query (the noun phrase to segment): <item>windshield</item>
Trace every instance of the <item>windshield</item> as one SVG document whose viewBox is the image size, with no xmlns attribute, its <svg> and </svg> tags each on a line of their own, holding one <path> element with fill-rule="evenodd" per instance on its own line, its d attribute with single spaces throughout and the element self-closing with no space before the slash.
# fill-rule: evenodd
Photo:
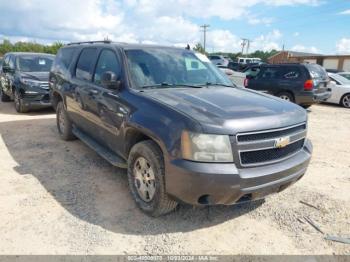
<svg viewBox="0 0 350 262">
<path fill-rule="evenodd" d="M 213 84 L 214 85 L 227 85 L 232 86 L 231 81 L 214 65 L 210 61 L 206 56 L 186 50 L 165 48 L 164 49 L 149 48 L 145 49 L 134 49 L 125 51 L 132 81 L 134 88 L 138 88 L 154 86 L 165 87 L 175 87 L 181 85 L 196 86 Z"/>
<path fill-rule="evenodd" d="M 331 76 L 337 81 L 344 85 L 350 85 L 350 80 L 346 78 L 341 75 L 337 75 L 335 74 Z"/>
<path fill-rule="evenodd" d="M 51 66 L 53 62 L 53 57 L 47 56 L 19 56 L 17 60 L 17 66 L 20 71 L 25 72 L 49 72 L 51 68 Z"/>
</svg>

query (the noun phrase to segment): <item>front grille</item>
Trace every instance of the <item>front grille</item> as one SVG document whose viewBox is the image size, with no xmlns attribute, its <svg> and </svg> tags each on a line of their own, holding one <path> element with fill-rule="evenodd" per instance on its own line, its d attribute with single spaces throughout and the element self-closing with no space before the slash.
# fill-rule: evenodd
<svg viewBox="0 0 350 262">
<path fill-rule="evenodd" d="M 270 131 L 250 134 L 246 134 L 238 135 L 237 137 L 237 141 L 240 142 L 249 142 L 259 140 L 263 140 L 281 137 L 284 136 L 300 132 L 306 130 L 306 123 L 302 125 L 297 126 L 290 128 L 284 129 L 276 131 Z"/>
<path fill-rule="evenodd" d="M 41 83 L 40 86 L 40 88 L 47 90 L 49 89 L 49 84 L 47 83 Z"/>
<path fill-rule="evenodd" d="M 241 159 L 241 163 L 244 165 L 251 164 L 255 164 L 263 162 L 269 162 L 281 159 L 289 156 L 292 155 L 298 151 L 303 148 L 304 143 L 304 139 L 302 139 L 286 146 L 287 147 L 281 148 L 272 148 L 263 150 L 253 151 L 241 152 L 240 155 Z"/>
</svg>

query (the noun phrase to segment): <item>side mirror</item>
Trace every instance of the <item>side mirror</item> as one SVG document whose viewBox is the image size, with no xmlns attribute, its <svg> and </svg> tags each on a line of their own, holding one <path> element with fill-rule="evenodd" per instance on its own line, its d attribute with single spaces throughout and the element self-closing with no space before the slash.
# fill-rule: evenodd
<svg viewBox="0 0 350 262">
<path fill-rule="evenodd" d="M 10 73 L 14 71 L 13 69 L 8 66 L 3 66 L 2 69 L 4 73 Z"/>
<path fill-rule="evenodd" d="M 115 73 L 110 71 L 107 71 L 103 73 L 101 78 L 101 82 L 103 86 L 109 89 L 113 89 L 116 90 L 120 89 L 121 85 L 121 81 L 120 81 Z"/>
<path fill-rule="evenodd" d="M 252 75 L 246 75 L 246 78 L 250 80 L 254 78 Z"/>
<path fill-rule="evenodd" d="M 329 82 L 333 85 L 337 85 L 337 83 L 333 80 L 332 80 Z"/>
</svg>

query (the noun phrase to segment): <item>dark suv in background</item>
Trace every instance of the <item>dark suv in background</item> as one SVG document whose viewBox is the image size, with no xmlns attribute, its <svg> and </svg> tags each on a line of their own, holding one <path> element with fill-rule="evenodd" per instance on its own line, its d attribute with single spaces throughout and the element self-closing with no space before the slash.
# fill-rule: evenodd
<svg viewBox="0 0 350 262">
<path fill-rule="evenodd" d="M 245 70 L 246 76 L 245 87 L 259 91 L 265 92 L 298 104 L 306 108 L 313 104 L 327 100 L 331 95 L 331 90 L 329 85 L 330 81 L 324 68 L 316 64 L 278 64 L 274 65 L 269 65 L 251 66 Z"/>
<path fill-rule="evenodd" d="M 16 111 L 23 113 L 33 109 L 43 108 L 51 106 L 49 92 L 48 78 L 52 63 L 54 59 L 54 55 L 39 53 L 26 53 L 15 52 L 11 53 L 8 53 L 4 55 L 0 76 L 1 81 L 0 92 L 1 101 L 5 102 L 14 100 Z"/>
<path fill-rule="evenodd" d="M 54 62 L 50 76 L 50 86 L 53 106 L 56 110 L 58 131 L 63 141 L 77 137 L 112 164 L 127 170 L 130 191 L 139 208 L 149 215 L 155 216 L 167 213 L 174 209 L 179 201 L 195 205 L 233 204 L 239 202 L 262 198 L 271 193 L 282 191 L 304 175 L 311 157 L 312 145 L 306 137 L 307 129 L 307 112 L 296 105 L 268 95 L 247 89 L 234 87 L 228 78 L 204 55 L 179 48 L 105 42 L 72 43 L 60 49 Z"/>
</svg>

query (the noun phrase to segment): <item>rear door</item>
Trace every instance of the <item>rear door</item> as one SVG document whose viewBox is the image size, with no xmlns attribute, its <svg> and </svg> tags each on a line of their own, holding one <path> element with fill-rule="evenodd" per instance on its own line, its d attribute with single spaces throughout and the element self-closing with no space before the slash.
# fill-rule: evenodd
<svg viewBox="0 0 350 262">
<path fill-rule="evenodd" d="M 95 123 L 99 120 L 91 113 L 93 104 L 91 100 L 92 98 L 91 89 L 92 85 L 92 76 L 95 64 L 97 59 L 98 49 L 96 48 L 89 47 L 87 48 L 83 48 L 79 56 L 78 60 L 74 69 L 73 75 L 71 83 L 72 95 L 72 99 L 67 100 L 67 106 L 68 112 L 74 117 L 73 122 L 82 130 L 87 133 L 94 138 L 95 129 L 94 131 Z"/>
<path fill-rule="evenodd" d="M 278 88 L 280 74 L 280 70 L 279 67 L 274 66 L 272 67 L 261 67 L 261 69 L 259 73 L 253 78 L 248 80 L 248 88 L 267 93 L 274 94 Z"/>
</svg>

